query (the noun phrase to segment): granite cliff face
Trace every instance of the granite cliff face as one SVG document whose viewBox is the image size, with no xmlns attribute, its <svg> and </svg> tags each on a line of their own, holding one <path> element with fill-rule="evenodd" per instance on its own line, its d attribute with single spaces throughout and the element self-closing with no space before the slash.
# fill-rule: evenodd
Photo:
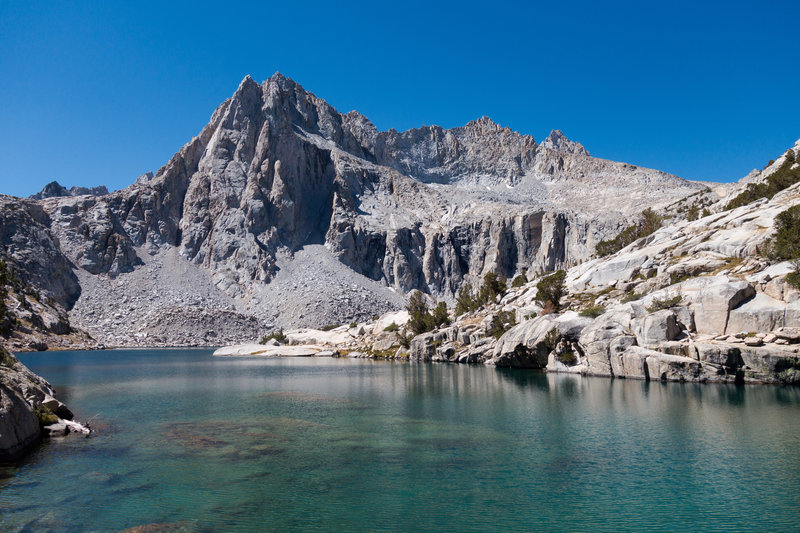
<svg viewBox="0 0 800 533">
<path fill-rule="evenodd" d="M 464 282 L 492 270 L 510 277 L 522 269 L 543 270 L 574 264 L 590 257 L 596 242 L 614 233 L 646 206 L 667 203 L 704 187 L 661 172 L 590 157 L 584 147 L 555 130 L 540 144 L 484 117 L 459 128 L 424 127 L 404 132 L 378 130 L 367 118 L 355 112 L 343 114 L 279 73 L 260 85 L 247 76 L 231 98 L 220 104 L 206 127 L 153 175 L 144 175 L 126 189 L 109 194 L 69 196 L 45 194 L 34 206 L 50 237 L 72 266 L 85 296 L 76 302 L 75 290 L 46 291 L 72 313 L 75 322 L 101 338 L 111 325 L 97 326 L 96 316 L 115 302 L 103 302 L 101 294 L 134 279 L 152 298 L 133 305 L 126 317 L 135 321 L 148 312 L 165 311 L 176 303 L 161 297 L 173 287 L 135 273 L 185 260 L 181 268 L 192 273 L 184 297 L 198 300 L 197 308 L 242 313 L 259 317 L 258 330 L 277 325 L 315 324 L 347 321 L 402 305 L 402 293 L 416 288 L 449 299 Z M 290 277 L 297 254 L 306 254 L 302 260 L 326 270 L 327 279 Z M 357 287 L 359 294 L 344 305 L 335 298 L 341 287 Z M 120 325 L 116 343 L 140 342 L 122 333 Z"/>
</svg>

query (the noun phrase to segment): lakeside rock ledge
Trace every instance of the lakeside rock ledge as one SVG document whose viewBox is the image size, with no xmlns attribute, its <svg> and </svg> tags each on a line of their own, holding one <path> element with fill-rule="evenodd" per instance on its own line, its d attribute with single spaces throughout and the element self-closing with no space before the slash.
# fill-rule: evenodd
<svg viewBox="0 0 800 533">
<path fill-rule="evenodd" d="M 66 406 L 54 397 L 55 393 L 51 385 L 41 377 L 33 373 L 15 357 L 0 346 L 0 463 L 18 460 L 44 437 L 61 436 L 71 432 L 89 434 L 89 428 L 73 421 L 73 414 Z"/>
</svg>

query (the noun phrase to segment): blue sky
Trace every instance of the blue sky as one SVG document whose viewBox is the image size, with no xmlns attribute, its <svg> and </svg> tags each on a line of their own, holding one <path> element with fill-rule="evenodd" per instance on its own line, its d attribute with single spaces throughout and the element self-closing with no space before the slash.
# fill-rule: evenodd
<svg viewBox="0 0 800 533">
<path fill-rule="evenodd" d="M 456 127 L 483 115 L 541 141 L 553 128 L 584 144 L 593 155 L 668 171 L 690 179 L 733 181 L 785 151 L 800 135 L 800 49 L 796 37 L 800 23 L 800 2 L 517 2 L 284 2 L 171 2 L 167 7 L 158 2 L 46 2 L 3 0 L 0 4 L 0 193 L 28 196 L 53 179 L 65 185 L 126 187 L 140 174 L 160 167 L 207 122 L 215 107 L 232 93 L 246 73 L 261 81 L 279 70 L 344 112 L 357 108 L 381 129 L 405 129 L 425 124 Z"/>
</svg>

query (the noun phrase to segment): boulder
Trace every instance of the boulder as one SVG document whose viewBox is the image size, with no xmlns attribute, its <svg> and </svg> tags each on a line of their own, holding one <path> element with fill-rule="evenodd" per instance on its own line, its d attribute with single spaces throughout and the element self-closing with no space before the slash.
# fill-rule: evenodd
<svg viewBox="0 0 800 533">
<path fill-rule="evenodd" d="M 708 377 L 704 371 L 703 365 L 695 359 L 652 351 L 648 351 L 646 359 L 647 371 L 650 380 L 673 381 L 707 381 Z"/>
<path fill-rule="evenodd" d="M 600 316 L 582 331 L 578 341 L 586 360 L 586 370 L 588 374 L 603 376 L 610 376 L 614 375 L 610 360 L 611 356 L 625 350 L 636 343 L 636 339 L 630 332 L 631 317 L 630 306 L 622 306 Z"/>
<path fill-rule="evenodd" d="M 381 316 L 376 322 L 373 328 L 373 333 L 376 334 L 381 332 L 391 325 L 393 323 L 401 327 L 407 323 L 409 319 L 409 314 L 405 309 L 400 311 L 387 313 Z"/>
<path fill-rule="evenodd" d="M 560 339 L 578 340 L 582 330 L 591 323 L 592 319 L 585 317 L 580 317 L 576 312 L 567 312 L 561 315 L 547 315 L 526 321 L 513 327 L 498 340 L 490 363 L 499 367 L 528 368 L 543 368 L 547 366 L 549 353 L 553 350 Z"/>
<path fill-rule="evenodd" d="M 786 327 L 782 327 L 777 329 L 774 333 L 778 338 L 788 341 L 790 343 L 800 343 L 800 327 Z"/>
<path fill-rule="evenodd" d="M 697 359 L 702 362 L 724 367 L 735 373 L 735 371 L 742 367 L 744 363 L 742 359 L 740 347 L 732 344 L 721 342 L 695 342 L 694 346 L 697 352 Z"/>
<path fill-rule="evenodd" d="M 666 309 L 648 315 L 642 318 L 635 319 L 632 325 L 637 341 L 640 346 L 654 346 L 666 341 L 672 341 L 682 332 L 678 324 L 676 313 L 670 309 Z"/>
<path fill-rule="evenodd" d="M 5 386 L 0 378 L 0 461 L 13 461 L 20 457 L 42 437 L 38 420 L 31 407 L 24 399 L 20 390 L 15 387 Z"/>
<path fill-rule="evenodd" d="M 697 293 L 692 295 L 692 306 L 696 331 L 701 334 L 712 334 L 716 335 L 725 333 L 730 311 L 746 300 L 755 296 L 755 290 L 751 284 L 741 281 L 729 281 L 724 276 L 719 279 L 712 278 L 708 285 L 703 288 Z"/>
<path fill-rule="evenodd" d="M 641 379 L 648 379 L 647 356 L 653 351 L 636 346 L 631 345 L 624 347 L 619 343 L 617 348 L 610 351 L 609 361 L 612 369 L 613 375 L 617 377 Z M 632 336 L 626 338 L 633 340 Z"/>
<path fill-rule="evenodd" d="M 785 318 L 786 304 L 763 293 L 757 293 L 754 298 L 750 299 L 730 311 L 727 326 L 725 332 L 729 334 L 734 334 L 742 332 L 769 332 L 785 325 Z"/>
</svg>

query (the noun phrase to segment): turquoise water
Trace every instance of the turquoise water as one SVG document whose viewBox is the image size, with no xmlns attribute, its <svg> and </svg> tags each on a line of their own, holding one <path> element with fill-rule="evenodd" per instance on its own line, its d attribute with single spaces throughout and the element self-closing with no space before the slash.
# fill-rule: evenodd
<svg viewBox="0 0 800 533">
<path fill-rule="evenodd" d="M 50 381 L 81 420 L 91 419 L 98 430 L 93 438 L 70 437 L 45 444 L 18 466 L 0 468 L 0 531 L 113 531 L 157 523 L 150 531 L 321 531 L 728 530 L 796 531 L 800 525 L 800 388 L 667 384 L 554 375 L 469 366 L 380 362 L 363 360 L 212 358 L 209 350 L 127 350 L 23 354 L 23 362 Z"/>
</svg>

